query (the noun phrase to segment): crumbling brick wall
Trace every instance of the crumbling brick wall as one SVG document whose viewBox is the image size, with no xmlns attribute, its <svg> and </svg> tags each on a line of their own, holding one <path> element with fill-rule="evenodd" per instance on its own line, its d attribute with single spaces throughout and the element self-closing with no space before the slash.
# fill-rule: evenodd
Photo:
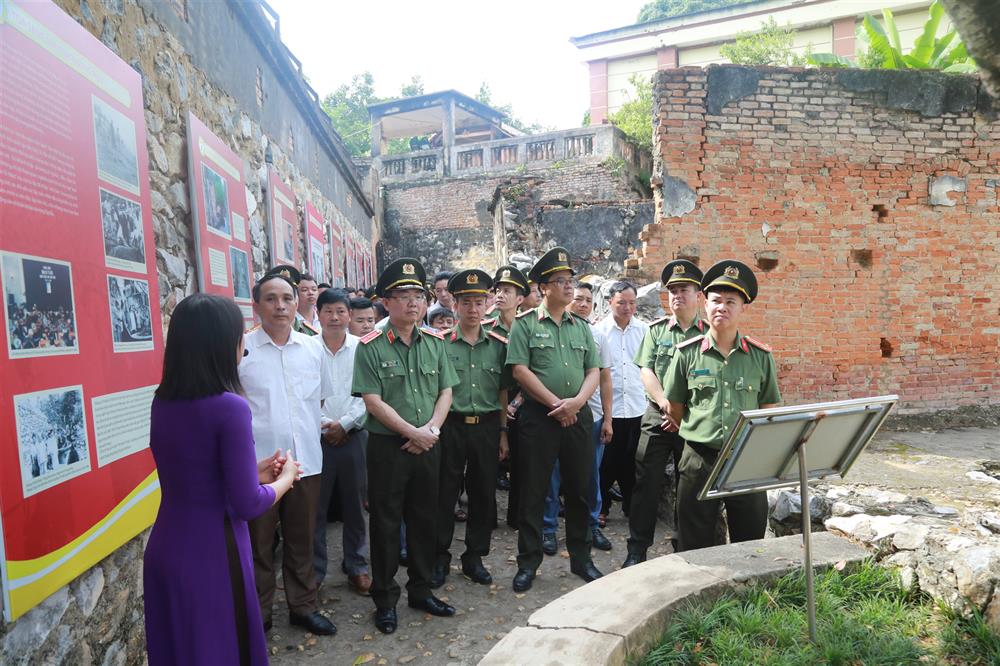
<svg viewBox="0 0 1000 666">
<path fill-rule="evenodd" d="M 785 404 L 898 392 L 905 410 L 936 409 L 1000 402 L 1000 298 L 993 293 L 1000 278 L 1000 139 L 999 104 L 987 96 L 976 78 L 923 72 L 754 68 L 725 65 L 660 71 L 655 80 L 656 119 L 653 181 L 658 223 L 645 227 L 635 272 L 652 281 L 666 261 L 679 256 L 697 257 L 703 269 L 722 258 L 737 258 L 755 267 L 760 283 L 760 300 L 750 307 L 744 330 L 774 345 Z"/>
</svg>

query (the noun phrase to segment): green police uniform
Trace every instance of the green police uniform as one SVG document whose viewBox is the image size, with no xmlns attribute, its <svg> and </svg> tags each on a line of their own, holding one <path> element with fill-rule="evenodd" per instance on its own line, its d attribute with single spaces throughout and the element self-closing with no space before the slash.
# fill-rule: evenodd
<svg viewBox="0 0 1000 666">
<path fill-rule="evenodd" d="M 431 597 L 430 580 L 434 564 L 436 520 L 441 447 L 437 445 L 422 454 L 415 455 L 401 449 L 406 439 L 369 414 L 365 423 L 369 433 L 367 456 L 372 581 L 371 595 L 378 609 L 394 608 L 401 591 L 394 579 L 399 563 L 400 527 L 405 507 L 409 558 L 407 591 L 410 603 Z M 402 419 L 417 428 L 429 422 L 441 392 L 456 385 L 458 378 L 448 359 L 442 336 L 429 328 L 414 328 L 408 345 L 399 337 L 398 330 L 391 323 L 383 330 L 375 330 L 362 338 L 356 352 L 352 391 L 356 395 L 375 394 L 395 410 Z M 380 296 L 393 289 L 423 288 L 424 270 L 414 259 L 399 259 L 385 269 L 377 287 Z"/>
<path fill-rule="evenodd" d="M 628 563 L 645 562 L 647 549 L 653 544 L 656 522 L 665 479 L 664 469 L 672 456 L 675 470 L 671 494 L 674 517 L 672 528 L 676 528 L 676 473 L 685 444 L 677 433 L 664 431 L 661 427 L 662 417 L 658 406 L 647 393 L 649 403 L 641 421 L 641 432 L 635 458 L 636 481 L 633 489 L 629 514 Z M 651 323 L 633 361 L 641 368 L 649 368 L 662 381 L 678 344 L 705 332 L 708 328 L 704 321 L 698 318 L 685 330 L 675 317 L 665 317 Z M 699 288 L 703 274 L 691 261 L 675 260 L 666 265 L 661 274 L 661 283 L 665 286 L 692 284 Z"/>
<path fill-rule="evenodd" d="M 533 573 L 542 562 L 542 528 L 544 504 L 555 462 L 559 461 L 562 483 L 565 492 L 567 546 L 573 567 L 591 566 L 588 492 L 595 452 L 592 430 L 593 417 L 586 404 L 578 413 L 576 423 L 565 428 L 547 414 L 551 409 L 528 396 L 518 415 L 520 439 L 527 444 L 520 455 L 518 470 L 521 482 L 517 568 Z M 600 360 L 589 325 L 583 318 L 565 311 L 558 323 L 550 316 L 543 302 L 538 308 L 520 314 L 511 334 L 507 357 L 508 365 L 524 365 L 558 398 L 574 398 L 580 390 L 587 370 L 599 368 Z M 540 281 L 551 272 L 569 269 L 567 250 L 555 248 L 541 258 L 532 270 L 532 279 Z"/>
<path fill-rule="evenodd" d="M 505 337 L 481 326 L 476 340 L 471 344 L 465 340 L 459 327 L 444 332 L 446 353 L 459 378 L 459 383 L 453 390 L 452 406 L 441 435 L 442 452 L 437 533 L 437 552 L 435 584 L 443 581 L 451 561 L 450 549 L 455 531 L 455 505 L 464 484 L 469 500 L 465 536 L 465 551 L 462 556 L 463 571 L 476 582 L 488 584 L 493 580 L 482 566 L 482 557 L 488 555 L 496 514 L 496 482 L 498 470 L 501 411 L 507 406 L 500 401 L 500 391 L 510 386 L 509 374 L 505 369 L 507 341 Z M 490 277 L 481 270 L 460 271 L 449 280 L 448 288 L 458 300 L 465 294 L 485 295 L 492 284 Z"/>
<path fill-rule="evenodd" d="M 721 507 L 720 500 L 699 501 L 697 497 L 707 480 L 720 450 L 739 418 L 741 411 L 757 409 L 763 404 L 777 404 L 780 400 L 775 363 L 769 346 L 748 336 L 737 335 L 732 352 L 726 358 L 717 347 L 710 332 L 680 344 L 664 378 L 667 400 L 687 406 L 678 432 L 686 443 L 681 461 L 678 494 L 679 548 L 687 550 L 714 545 L 715 526 Z M 766 493 L 754 493 L 725 498 L 730 540 L 734 542 L 763 538 L 766 527 L 767 503 Z M 738 262 L 725 261 L 715 265 L 705 275 L 705 290 L 719 287 L 741 291 L 749 302 L 756 296 L 756 282 L 748 267 Z"/>
</svg>

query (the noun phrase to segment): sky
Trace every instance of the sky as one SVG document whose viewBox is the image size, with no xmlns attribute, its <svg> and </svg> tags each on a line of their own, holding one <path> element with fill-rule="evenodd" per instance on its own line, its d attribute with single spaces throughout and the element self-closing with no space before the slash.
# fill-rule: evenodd
<svg viewBox="0 0 1000 666">
<path fill-rule="evenodd" d="M 577 0 L 507 0 L 501 3 L 478 0 L 375 0 L 347 2 L 343 0 L 267 0 L 280 17 L 281 39 L 300 62 L 312 86 L 323 97 L 366 69 L 373 74 L 377 96 L 398 96 L 400 87 L 415 75 L 422 76 L 426 93 L 451 88 L 474 97 L 483 81 L 488 82 L 495 104 L 511 104 L 515 115 L 527 123 L 537 122 L 547 128 L 562 129 L 580 126 L 589 104 L 589 73 L 578 49 L 569 43 L 569 38 L 631 24 L 646 0 Z"/>
</svg>

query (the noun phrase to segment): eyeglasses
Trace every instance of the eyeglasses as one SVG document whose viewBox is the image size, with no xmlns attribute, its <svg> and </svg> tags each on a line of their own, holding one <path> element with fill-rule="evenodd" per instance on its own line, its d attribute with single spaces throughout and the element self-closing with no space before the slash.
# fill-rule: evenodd
<svg viewBox="0 0 1000 666">
<path fill-rule="evenodd" d="M 568 285 L 572 285 L 574 281 L 572 278 L 557 278 L 547 281 L 547 284 L 554 284 L 560 287 L 564 287 Z"/>
</svg>

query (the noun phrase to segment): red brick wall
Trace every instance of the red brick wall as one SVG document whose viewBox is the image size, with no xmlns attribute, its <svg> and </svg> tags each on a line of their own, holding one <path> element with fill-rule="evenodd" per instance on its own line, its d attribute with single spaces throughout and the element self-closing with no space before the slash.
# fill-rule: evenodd
<svg viewBox="0 0 1000 666">
<path fill-rule="evenodd" d="M 719 66 L 660 71 L 656 79 L 655 182 L 678 177 L 695 191 L 695 208 L 679 217 L 665 218 L 662 196 L 657 197 L 657 222 L 643 230 L 638 272 L 654 280 L 665 262 L 677 256 L 699 256 L 702 269 L 723 258 L 737 258 L 754 267 L 760 283 L 759 300 L 751 306 L 744 329 L 774 346 L 785 404 L 898 392 L 907 411 L 1000 402 L 1000 298 L 993 287 L 1000 282 L 1000 123 L 996 118 L 997 103 L 987 99 L 974 78 L 922 73 L 755 69 Z M 929 184 L 940 175 L 964 179 L 967 191 L 950 193 L 954 206 L 930 205 Z"/>
</svg>

